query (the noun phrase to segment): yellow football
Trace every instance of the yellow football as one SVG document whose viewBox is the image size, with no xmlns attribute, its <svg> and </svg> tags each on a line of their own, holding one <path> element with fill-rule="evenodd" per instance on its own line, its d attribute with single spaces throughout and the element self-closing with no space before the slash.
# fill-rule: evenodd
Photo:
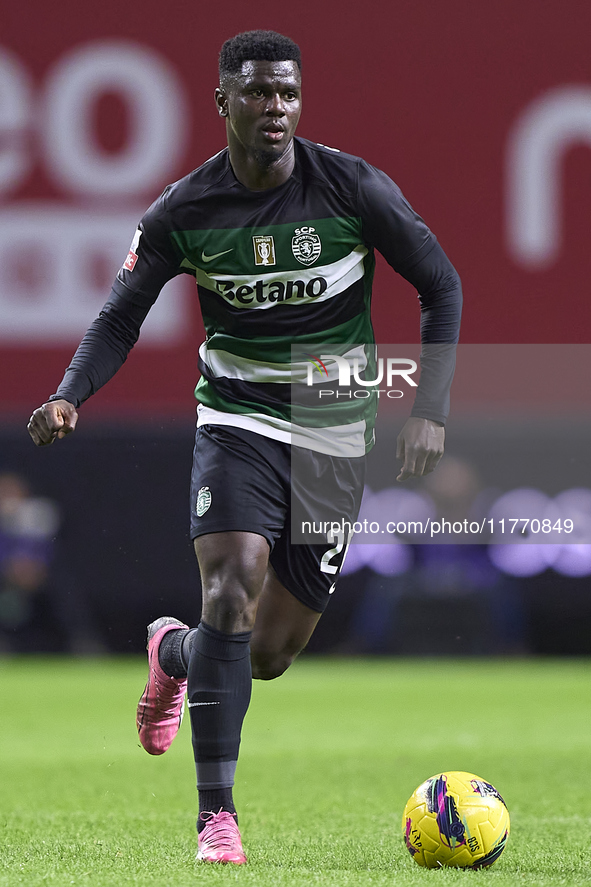
<svg viewBox="0 0 591 887">
<path fill-rule="evenodd" d="M 501 855 L 506 845 L 510 829 L 509 813 L 503 798 L 493 785 L 473 774 L 460 771 L 447 771 L 429 778 L 416 789 L 405 806 L 402 823 L 403 835 L 407 849 L 418 864 L 428 868 L 447 866 L 463 868 L 478 868 L 492 865 Z"/>
</svg>

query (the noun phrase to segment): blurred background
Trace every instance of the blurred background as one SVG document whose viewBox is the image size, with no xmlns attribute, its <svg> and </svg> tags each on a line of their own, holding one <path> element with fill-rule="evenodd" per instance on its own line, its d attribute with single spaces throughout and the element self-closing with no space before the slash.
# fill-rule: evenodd
<svg viewBox="0 0 591 887">
<path fill-rule="evenodd" d="M 362 157 L 389 173 L 438 237 L 462 277 L 466 302 L 461 342 L 474 349 L 454 387 L 446 458 L 431 481 L 396 489 L 393 451 L 405 414 L 402 408 L 381 418 L 380 457 L 371 467 L 366 502 L 377 495 L 390 511 L 411 508 L 413 495 L 437 511 L 459 507 L 487 517 L 501 500 L 509 518 L 535 495 L 586 523 L 591 515 L 589 342 L 590 332 L 588 219 L 591 202 L 591 73 L 588 48 L 591 6 L 578 0 L 495 0 L 484 5 L 462 0 L 423 0 L 345 9 L 334 0 L 304 1 L 284 11 L 264 0 L 252 11 L 231 0 L 214 16 L 201 4 L 184 2 L 131 4 L 106 0 L 83 13 L 72 0 L 53 5 L 31 0 L 25 8 L 2 2 L 0 38 L 0 652 L 68 651 L 78 655 L 142 650 L 145 624 L 166 611 L 194 624 L 199 614 L 198 575 L 188 535 L 188 487 L 194 426 L 197 349 L 203 335 L 194 285 L 185 279 L 167 285 L 144 327 L 140 341 L 119 375 L 82 408 L 77 434 L 46 450 L 36 450 L 25 431 L 28 415 L 54 392 L 77 344 L 107 297 L 142 213 L 162 189 L 225 146 L 224 129 L 212 102 L 221 42 L 240 31 L 262 26 L 286 33 L 301 45 L 305 104 L 298 134 Z M 421 545 L 402 539 L 390 546 L 352 545 L 336 594 L 309 647 L 313 652 L 431 654 L 587 654 L 591 652 L 591 551 L 588 542 L 504 546 L 481 544 Z M 374 292 L 374 321 L 380 343 L 417 343 L 419 311 L 414 290 L 379 259 Z"/>
</svg>

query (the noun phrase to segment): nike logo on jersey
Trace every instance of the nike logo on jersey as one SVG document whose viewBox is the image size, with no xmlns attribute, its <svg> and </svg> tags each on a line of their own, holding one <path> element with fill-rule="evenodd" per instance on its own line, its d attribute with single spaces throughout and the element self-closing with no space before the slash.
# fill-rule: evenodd
<svg viewBox="0 0 591 887">
<path fill-rule="evenodd" d="M 204 702 L 188 702 L 188 707 L 191 708 L 199 706 L 212 705 L 217 705 L 222 704 L 218 701 L 212 701 L 206 702 L 208 701 Z"/>
<path fill-rule="evenodd" d="M 234 250 L 232 248 L 227 250 L 226 250 L 210 256 L 206 256 L 204 252 L 202 251 L 201 259 L 204 263 L 208 263 Z"/>
</svg>

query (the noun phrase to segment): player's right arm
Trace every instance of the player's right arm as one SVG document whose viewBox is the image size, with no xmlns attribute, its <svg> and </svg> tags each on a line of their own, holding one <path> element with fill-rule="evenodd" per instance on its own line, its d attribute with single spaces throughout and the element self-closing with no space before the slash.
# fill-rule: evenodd
<svg viewBox="0 0 591 887">
<path fill-rule="evenodd" d="M 34 443 L 38 446 L 46 446 L 74 431 L 77 422 L 79 406 L 108 381 L 121 367 L 139 335 L 141 323 L 147 314 L 149 306 L 138 312 L 133 310 L 120 295 L 113 291 L 110 298 L 83 338 L 55 394 L 45 403 L 33 412 L 27 428 Z"/>
<path fill-rule="evenodd" d="M 28 427 L 29 434 L 37 446 L 46 446 L 72 432 L 76 425 L 79 406 L 108 381 L 121 367 L 138 339 L 141 326 L 163 285 L 180 271 L 177 258 L 172 254 L 162 217 L 165 212 L 166 191 L 146 213 L 136 233 L 127 260 L 117 276 L 109 299 L 83 338 L 55 394 L 32 414 Z"/>
</svg>

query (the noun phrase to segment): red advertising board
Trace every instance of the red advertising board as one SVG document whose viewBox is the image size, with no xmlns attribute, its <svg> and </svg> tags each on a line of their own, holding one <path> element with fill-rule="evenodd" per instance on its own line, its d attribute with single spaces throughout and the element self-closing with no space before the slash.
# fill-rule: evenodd
<svg viewBox="0 0 591 887">
<path fill-rule="evenodd" d="M 303 1 L 282 11 L 276 4 L 261 0 L 252 12 L 236 0 L 216 9 L 182 1 L 135 4 L 105 0 L 88 14 L 71 0 L 54 5 L 31 0 L 25 6 L 4 2 L 0 43 L 0 395 L 4 416 L 26 415 L 54 391 L 78 341 L 108 295 L 111 281 L 126 257 L 139 217 L 163 188 L 225 146 L 224 130 L 213 103 L 219 46 L 229 36 L 252 27 L 268 27 L 291 35 L 303 52 L 304 108 L 299 134 L 361 156 L 387 172 L 430 225 L 461 274 L 465 296 L 464 343 L 584 343 L 590 338 L 588 218 L 591 195 L 591 75 L 588 46 L 591 6 L 585 2 L 496 0 L 486 4 L 455 0 L 342 7 L 336 0 Z M 124 368 L 84 409 L 91 415 L 117 418 L 191 414 L 201 328 L 195 286 L 185 279 L 167 286 L 147 322 L 140 341 Z M 413 289 L 380 261 L 374 293 L 374 316 L 379 342 L 410 342 L 418 339 L 418 307 Z"/>
</svg>

